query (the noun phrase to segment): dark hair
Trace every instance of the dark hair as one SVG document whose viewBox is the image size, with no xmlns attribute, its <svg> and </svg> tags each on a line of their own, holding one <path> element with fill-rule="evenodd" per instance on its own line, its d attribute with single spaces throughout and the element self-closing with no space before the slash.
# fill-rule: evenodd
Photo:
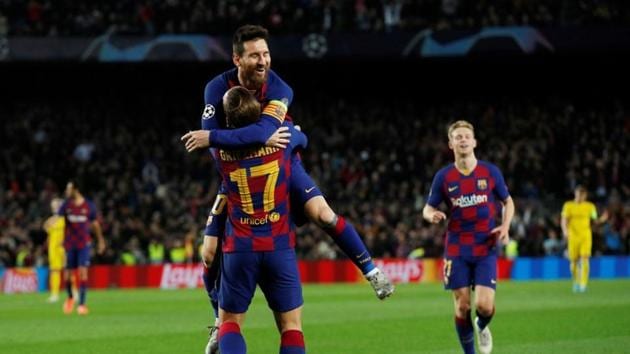
<svg viewBox="0 0 630 354">
<path fill-rule="evenodd" d="M 268 31 L 264 27 L 256 25 L 244 25 L 237 29 L 233 36 L 232 42 L 233 48 L 233 52 L 240 56 L 244 53 L 244 42 L 256 39 L 264 39 L 266 42 L 268 39 Z"/>
<path fill-rule="evenodd" d="M 82 193 L 82 194 L 86 192 L 85 189 L 85 184 L 82 178 L 73 178 L 67 181 L 69 182 L 66 183 L 72 183 L 74 189 L 75 189 Z"/>
<path fill-rule="evenodd" d="M 235 128 L 242 127 L 255 122 L 260 118 L 261 110 L 260 104 L 249 90 L 241 86 L 235 86 L 226 92 L 223 103 L 226 119 L 228 126 Z"/>
</svg>

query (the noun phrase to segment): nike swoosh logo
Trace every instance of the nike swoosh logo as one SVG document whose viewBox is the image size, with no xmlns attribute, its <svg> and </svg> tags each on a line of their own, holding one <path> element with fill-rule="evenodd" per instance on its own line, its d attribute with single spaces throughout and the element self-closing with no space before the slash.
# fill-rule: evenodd
<svg viewBox="0 0 630 354">
<path fill-rule="evenodd" d="M 448 187 L 448 191 L 451 192 L 457 189 L 459 187 L 455 186 L 453 187 Z"/>
<path fill-rule="evenodd" d="M 495 279 L 491 279 L 491 283 L 494 284 L 496 284 L 496 280 Z"/>
<path fill-rule="evenodd" d="M 365 250 L 364 252 L 363 252 L 359 255 L 356 256 L 357 259 L 361 258 L 366 252 Z"/>
<path fill-rule="evenodd" d="M 306 191 L 304 192 L 309 193 L 315 189 L 315 187 L 312 187 L 304 190 Z"/>
</svg>

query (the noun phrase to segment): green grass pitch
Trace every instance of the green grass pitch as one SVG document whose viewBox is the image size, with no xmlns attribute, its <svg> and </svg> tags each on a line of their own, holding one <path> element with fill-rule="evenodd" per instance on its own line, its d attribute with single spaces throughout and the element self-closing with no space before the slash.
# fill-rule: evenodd
<svg viewBox="0 0 630 354">
<path fill-rule="evenodd" d="M 203 289 L 170 291 L 148 290 L 124 290 L 90 291 L 87 297 L 91 312 L 87 317 L 63 315 L 60 304 L 45 303 L 47 294 L 0 295 L 0 354 L 25 353 L 33 354 L 80 353 L 108 354 L 121 353 L 202 353 L 206 342 L 206 326 L 209 322 L 209 308 Z M 312 354 L 461 353 L 454 329 L 451 295 L 438 284 L 399 285 L 393 297 L 382 302 L 377 300 L 368 284 L 351 285 L 305 285 L 304 290 L 305 301 L 304 322 L 307 352 Z M 493 332 L 495 353 L 630 353 L 630 280 L 592 281 L 587 293 L 573 295 L 569 282 L 504 282 L 499 285 L 497 296 L 497 313 L 490 326 Z M 272 317 L 258 291 L 243 330 L 250 353 L 277 354 L 279 340 Z"/>
</svg>

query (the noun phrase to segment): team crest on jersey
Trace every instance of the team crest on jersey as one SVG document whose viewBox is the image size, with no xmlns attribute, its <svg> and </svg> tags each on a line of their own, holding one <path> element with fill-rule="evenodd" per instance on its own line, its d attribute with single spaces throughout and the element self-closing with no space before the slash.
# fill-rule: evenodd
<svg viewBox="0 0 630 354">
<path fill-rule="evenodd" d="M 204 119 L 209 119 L 213 117 L 215 113 L 215 107 L 211 104 L 207 104 L 204 109 L 202 117 Z"/>
<path fill-rule="evenodd" d="M 477 188 L 480 190 L 486 190 L 488 186 L 487 184 L 487 180 L 485 179 L 480 179 L 478 180 L 477 181 Z"/>
</svg>

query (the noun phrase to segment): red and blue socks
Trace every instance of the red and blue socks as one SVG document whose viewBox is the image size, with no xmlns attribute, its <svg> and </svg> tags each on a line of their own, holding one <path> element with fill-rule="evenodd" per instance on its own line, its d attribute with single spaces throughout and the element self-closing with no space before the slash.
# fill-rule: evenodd
<svg viewBox="0 0 630 354">
<path fill-rule="evenodd" d="M 246 354 L 246 346 L 245 341 L 240 331 L 240 327 L 237 323 L 231 322 L 226 322 L 220 325 L 219 332 L 219 347 L 220 353 L 225 354 Z"/>
<path fill-rule="evenodd" d="M 471 317 L 470 311 L 467 311 L 465 318 L 460 318 L 455 315 L 455 325 L 459 340 L 463 350 L 465 354 L 475 354 L 474 332 Z"/>
<path fill-rule="evenodd" d="M 348 222 L 341 216 L 336 215 L 334 221 L 324 229 L 332 238 L 339 247 L 363 273 L 365 275 L 367 274 L 376 268 L 372 260 L 371 256 L 356 230 L 352 224 Z"/>
<path fill-rule="evenodd" d="M 298 330 L 289 330 L 282 333 L 281 338 L 281 345 L 279 353 L 282 354 L 306 354 L 305 348 L 304 337 L 302 332 Z M 223 353 L 223 351 L 220 352 Z"/>
</svg>

